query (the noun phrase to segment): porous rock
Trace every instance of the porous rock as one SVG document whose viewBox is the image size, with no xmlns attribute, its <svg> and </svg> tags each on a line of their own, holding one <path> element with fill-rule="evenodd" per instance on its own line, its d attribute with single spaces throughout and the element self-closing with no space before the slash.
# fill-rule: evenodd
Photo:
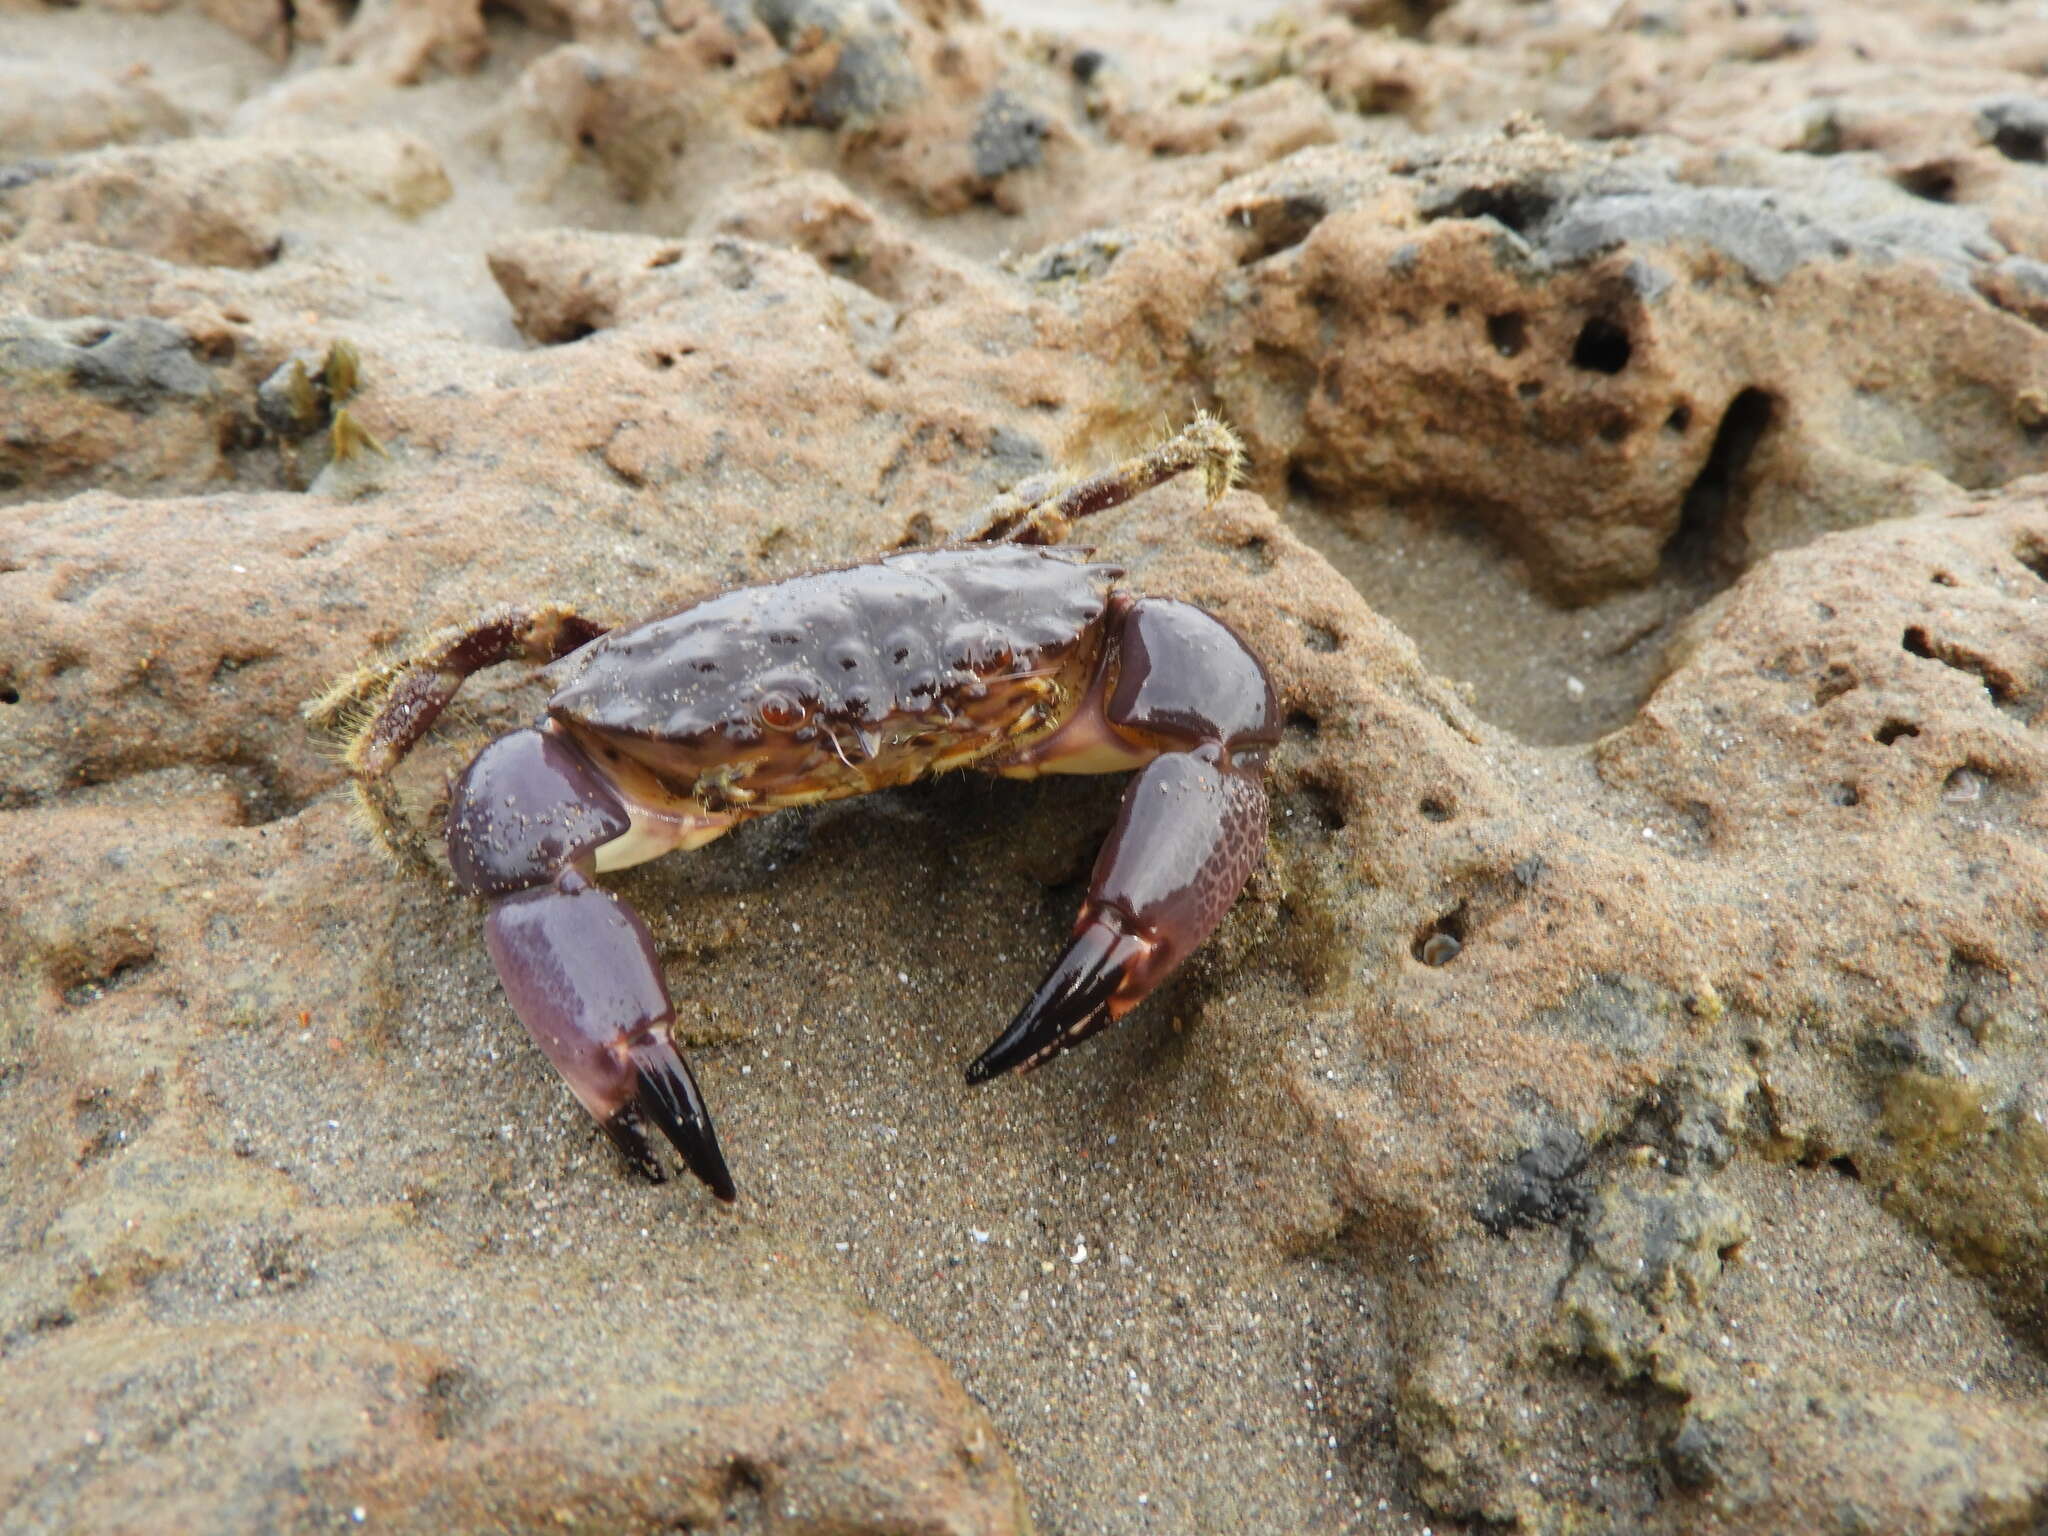
<svg viewBox="0 0 2048 1536">
<path fill-rule="evenodd" d="M 208 141 L 49 155 L 8 172 L 0 283 L 10 505 L 0 521 L 0 816 L 0 1350 L 9 1423 L 0 1490 L 12 1523 L 249 1529 L 752 1525 L 781 1530 L 1347 1530 L 1485 1520 L 1531 1529 L 2024 1531 L 2048 1506 L 2041 996 L 2048 993 L 2048 513 L 2030 116 L 1990 42 L 1942 42 L 1942 183 L 1826 11 L 1813 41 L 1703 5 L 1658 7 L 1350 6 L 1202 54 L 1166 85 L 1092 38 L 1015 43 L 974 6 L 530 6 L 517 21 L 438 2 L 292 14 L 298 67 Z M 467 907 L 395 872 L 351 829 L 345 785 L 299 707 L 361 660 L 500 602 L 562 599 L 614 618 L 960 531 L 1019 480 L 1132 451 L 1202 404 L 1247 437 L 1252 487 L 1210 504 L 1175 485 L 1083 530 L 1134 586 L 1210 605 L 1268 661 L 1283 701 L 1268 864 L 1203 953 L 1125 1026 L 1033 1077 L 969 1092 L 957 1073 L 1062 942 L 1117 785 L 940 783 L 762 823 L 614 882 L 648 919 L 743 1193 L 730 1214 L 683 1185 L 635 1185 L 505 1015 Z M 1375 608 L 1307 543 L 1396 527 L 1443 558 L 1473 523 L 1516 594 L 1482 618 L 1493 651 L 1654 598 L 1637 694 L 1598 739 L 1505 731 L 1417 609 Z M 398 781 L 416 817 L 484 736 L 533 719 L 543 692 L 515 669 L 479 679 Z M 349 438 L 279 426 L 277 372 L 345 340 L 362 358 Z M 1817 163 L 1771 116 L 1824 53 L 1869 140 Z M 1656 132 L 1605 145 L 1482 122 L 1472 93 L 1543 112 L 1558 133 Z M 1914 45 L 1917 6 L 1868 30 L 1880 61 Z M 1657 63 L 1717 59 L 1694 97 Z"/>
</svg>

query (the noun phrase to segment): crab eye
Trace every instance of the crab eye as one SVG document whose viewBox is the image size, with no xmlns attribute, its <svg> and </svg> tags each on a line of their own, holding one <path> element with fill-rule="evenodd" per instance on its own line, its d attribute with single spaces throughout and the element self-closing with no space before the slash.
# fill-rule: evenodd
<svg viewBox="0 0 2048 1536">
<path fill-rule="evenodd" d="M 779 730 L 790 730 L 803 724 L 808 714 L 802 702 L 783 692 L 771 692 L 761 699 L 758 710 L 761 719 L 766 725 Z"/>
</svg>

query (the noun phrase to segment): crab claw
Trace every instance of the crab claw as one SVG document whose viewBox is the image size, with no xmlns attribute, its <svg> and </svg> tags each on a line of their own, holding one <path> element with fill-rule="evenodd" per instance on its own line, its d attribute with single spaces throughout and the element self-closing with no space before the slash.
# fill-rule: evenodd
<svg viewBox="0 0 2048 1536">
<path fill-rule="evenodd" d="M 736 1186 L 721 1153 L 712 1123 L 690 1069 L 662 1030 L 655 1037 L 631 1049 L 637 1078 L 634 1103 L 641 1116 L 652 1122 L 677 1149 L 692 1172 L 722 1202 L 731 1203 L 736 1200 Z"/>
<path fill-rule="evenodd" d="M 1012 1070 L 1026 1071 L 1086 1038 L 1124 1013 L 1136 999 L 1119 999 L 1118 993 L 1135 965 L 1149 955 L 1154 946 L 1143 939 L 1124 932 L 1109 915 L 1084 915 L 1082 928 L 1006 1031 L 966 1069 L 967 1082 L 977 1085 Z"/>
<path fill-rule="evenodd" d="M 567 869 L 548 884 L 500 899 L 486 918 L 486 942 L 509 1001 L 554 1066 L 636 1172 L 658 1181 L 661 1170 L 641 1126 L 649 1121 L 673 1144 L 693 1173 L 722 1201 L 733 1202 L 737 1192 L 695 1081 L 668 1036 L 673 1012 L 646 927 L 629 906 Z"/>
<path fill-rule="evenodd" d="M 1252 752 L 1232 763 L 1215 745 L 1159 756 L 1133 777 L 1123 796 L 1119 817 L 1095 864 L 1091 887 L 1070 943 L 1013 1023 L 966 1071 L 972 1085 L 1009 1071 L 1032 1069 L 1121 1017 L 1153 990 L 1215 928 L 1262 857 L 1267 800 L 1261 779 L 1262 759 Z"/>
</svg>

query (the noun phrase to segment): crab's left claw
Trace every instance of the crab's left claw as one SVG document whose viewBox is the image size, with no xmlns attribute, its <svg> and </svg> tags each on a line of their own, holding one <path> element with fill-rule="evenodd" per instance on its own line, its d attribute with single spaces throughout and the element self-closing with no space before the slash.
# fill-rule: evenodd
<svg viewBox="0 0 2048 1536">
<path fill-rule="evenodd" d="M 1159 757 L 1135 775 L 1125 792 L 1118 820 L 1099 857 L 1072 941 L 1008 1029 L 966 1069 L 968 1082 L 979 1084 L 1013 1069 L 1027 1071 L 1083 1040 L 1134 1007 L 1215 928 L 1262 857 L 1267 811 L 1262 752 L 1249 752 L 1232 764 L 1215 745 Z"/>
<path fill-rule="evenodd" d="M 1007 1030 L 966 1069 L 967 1082 L 978 1085 L 1011 1070 L 1027 1070 L 1101 1029 L 1131 1005 L 1117 1006 L 1119 990 L 1155 947 L 1143 939 L 1120 931 L 1114 920 L 1099 916 L 1085 920 L 1083 927 Z"/>
<path fill-rule="evenodd" d="M 1024 777 L 1044 772 L 1097 771 L 1106 759 L 1145 762 L 1125 789 L 1117 822 L 1097 858 L 1088 894 L 1069 945 L 1009 1028 L 967 1070 L 970 1084 L 1037 1066 L 1122 1016 L 1154 989 L 1216 927 L 1263 856 L 1267 811 L 1264 777 L 1269 753 L 1280 737 L 1278 702 L 1264 668 L 1236 634 L 1216 617 L 1186 602 L 1116 595 L 1110 601 L 1110 662 L 1076 718 L 998 770 Z"/>
</svg>

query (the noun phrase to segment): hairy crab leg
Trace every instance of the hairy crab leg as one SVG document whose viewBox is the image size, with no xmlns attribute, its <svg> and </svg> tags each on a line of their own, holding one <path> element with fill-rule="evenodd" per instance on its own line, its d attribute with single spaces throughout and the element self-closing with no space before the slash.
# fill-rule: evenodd
<svg viewBox="0 0 2048 1536">
<path fill-rule="evenodd" d="M 1109 470 L 1062 488 L 1036 481 L 999 500 L 986 511 L 984 526 L 964 542 L 975 543 L 1001 541 L 1032 545 L 1061 543 L 1073 521 L 1117 506 L 1192 469 L 1201 469 L 1207 496 L 1212 503 L 1221 497 L 1236 479 L 1243 461 L 1243 450 L 1234 433 L 1218 419 L 1203 412 L 1177 434 L 1144 453 L 1125 460 Z"/>
<path fill-rule="evenodd" d="M 1099 855 L 1073 938 L 1014 1021 L 966 1070 L 971 1084 L 1039 1065 L 1129 1012 L 1214 930 L 1263 856 L 1268 801 L 1263 783 L 1267 754 L 1280 735 L 1277 702 L 1262 666 L 1226 624 L 1189 603 L 1113 596 L 1111 618 L 1117 674 L 1096 719 L 1075 721 L 1066 752 L 1038 750 L 996 770 L 1023 777 L 1101 761 L 1106 737 L 1155 755 L 1127 785 L 1117 822 Z"/>
<path fill-rule="evenodd" d="M 737 1194 L 695 1079 L 669 1036 L 675 1013 L 647 928 L 629 905 L 588 881 L 601 849 L 633 830 L 631 809 L 572 740 L 550 729 L 526 729 L 501 738 L 484 749 L 457 782 L 447 822 L 449 864 L 459 887 L 492 903 L 485 923 L 486 942 L 509 1002 L 562 1077 L 635 1171 L 658 1183 L 665 1175 L 643 1129 L 650 1122 L 675 1146 L 692 1172 L 723 1202 Z M 723 828 L 699 828 L 701 842 Z"/>
<path fill-rule="evenodd" d="M 562 604 L 548 603 L 532 609 L 503 608 L 463 628 L 440 631 L 398 661 L 366 666 L 306 706 L 305 715 L 316 727 L 345 729 L 342 761 L 355 780 L 359 801 L 379 841 L 401 863 L 425 871 L 435 867 L 424 836 L 404 816 L 385 776 L 428 731 L 471 674 L 512 659 L 542 664 L 565 656 L 608 631 Z"/>
</svg>

